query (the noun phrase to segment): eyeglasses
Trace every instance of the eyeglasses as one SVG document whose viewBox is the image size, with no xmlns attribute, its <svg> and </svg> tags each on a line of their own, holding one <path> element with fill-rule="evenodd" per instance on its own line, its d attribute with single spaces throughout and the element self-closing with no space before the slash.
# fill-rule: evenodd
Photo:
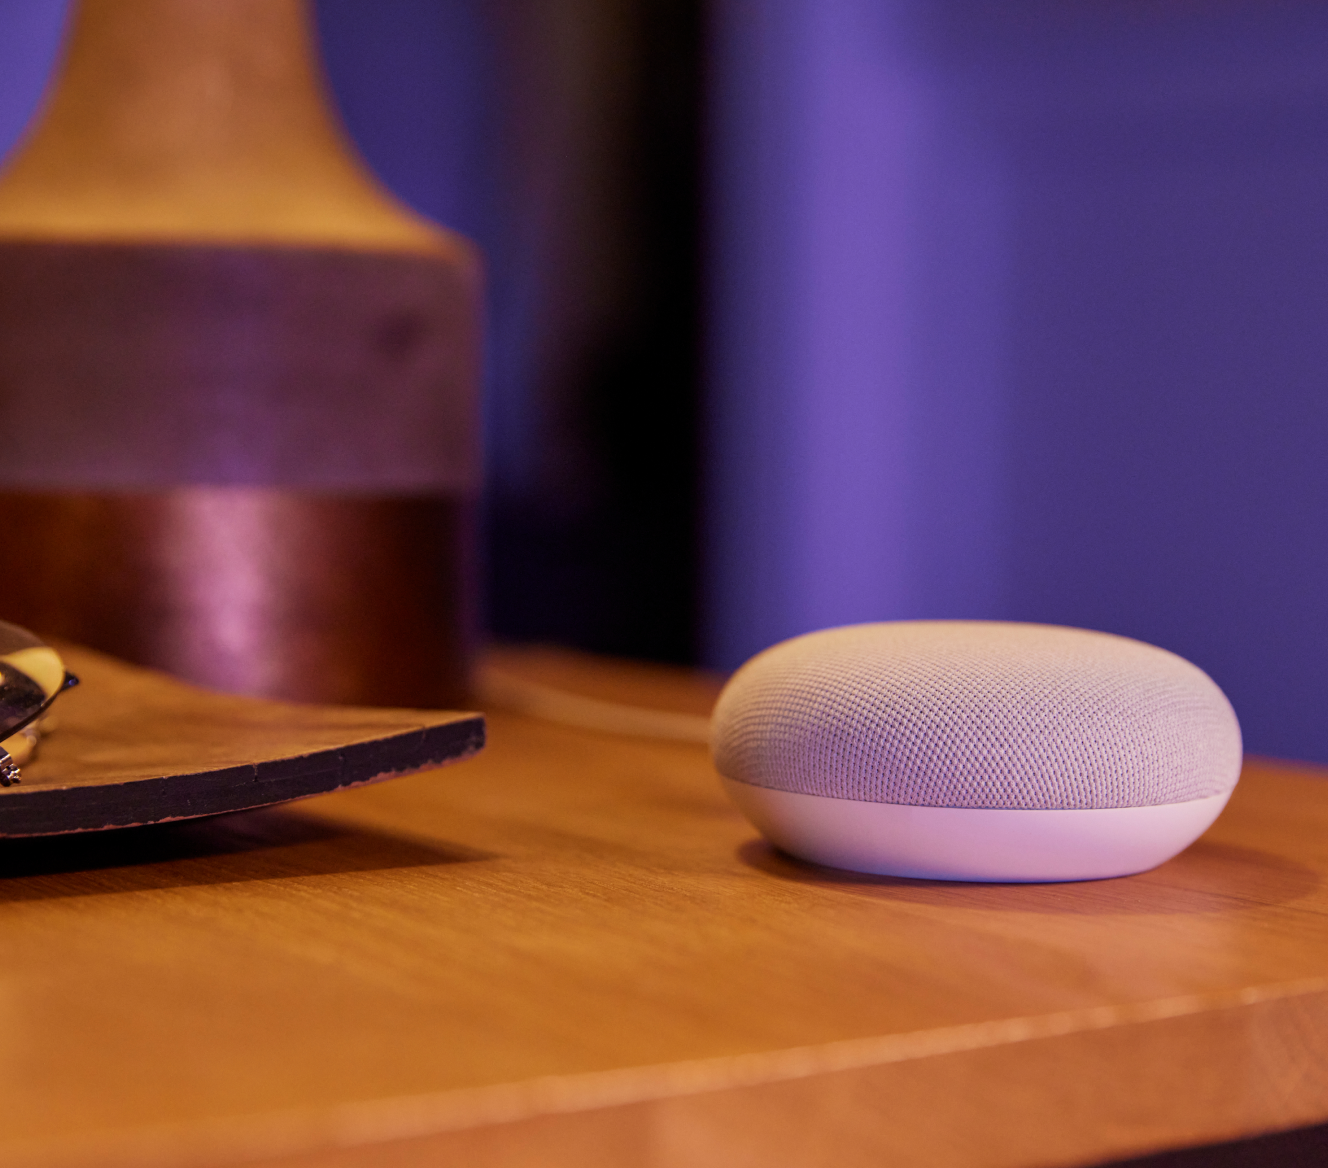
<svg viewBox="0 0 1328 1168">
<path fill-rule="evenodd" d="M 38 735 L 40 721 L 60 693 L 78 683 L 78 679 L 66 671 L 58 653 L 24 629 L 0 620 L 0 787 L 9 787 L 21 781 L 19 765 L 11 751 L 19 749 L 25 762 L 30 758 Z"/>
</svg>

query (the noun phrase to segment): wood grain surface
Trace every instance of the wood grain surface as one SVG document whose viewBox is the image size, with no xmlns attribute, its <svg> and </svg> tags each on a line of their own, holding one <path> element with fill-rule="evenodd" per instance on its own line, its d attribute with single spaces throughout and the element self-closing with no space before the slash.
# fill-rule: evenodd
<svg viewBox="0 0 1328 1168">
<path fill-rule="evenodd" d="M 1154 873 L 1104 882 L 1043 886 L 974 886 L 858 876 L 804 865 L 773 853 L 723 799 L 703 747 L 592 733 L 491 709 L 489 750 L 461 768 L 222 819 L 71 839 L 0 844 L 0 1161 L 8 1166 L 257 1164 L 290 1168 L 429 1165 L 654 1168 L 1078 1165 L 1328 1120 L 1328 785 L 1310 768 L 1253 761 L 1228 810 L 1204 839 Z M 705 685 L 661 675 L 676 710 L 704 701 Z M 612 695 L 613 666 L 604 666 L 587 692 Z"/>
</svg>

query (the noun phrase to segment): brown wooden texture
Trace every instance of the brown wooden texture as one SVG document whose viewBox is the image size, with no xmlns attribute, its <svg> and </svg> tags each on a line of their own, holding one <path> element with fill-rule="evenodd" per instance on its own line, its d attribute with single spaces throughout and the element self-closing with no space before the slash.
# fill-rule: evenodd
<svg viewBox="0 0 1328 1168">
<path fill-rule="evenodd" d="M 126 494 L 0 492 L 0 543 L 13 567 L 0 574 L 0 612 L 40 634 L 77 640 L 134 662 L 159 667 L 198 684 L 250 695 L 339 704 L 456 707 L 466 700 L 473 620 L 470 500 L 463 498 L 335 495 L 264 488 L 197 486 Z"/>
<path fill-rule="evenodd" d="M 0 1162 L 15 1166 L 213 1165 L 681 1168 L 1078 1165 L 1328 1119 L 1328 784 L 1312 769 L 1254 761 L 1213 831 L 1176 860 L 1136 878 L 1052 886 L 972 886 L 865 877 L 806 866 L 772 853 L 723 799 L 703 747 L 593 734 L 490 710 L 490 749 L 464 767 L 221 820 L 0 848 L 0 1115 Z M 708 690 L 660 676 L 674 709 L 694 708 Z M 582 688 L 612 693 L 612 668 Z"/>
<path fill-rule="evenodd" d="M 484 655 L 486 671 L 511 676 L 529 684 L 555 689 L 566 694 L 653 711 L 708 716 L 727 678 L 720 674 L 625 659 L 613 659 L 559 646 L 534 644 L 491 646 Z"/>
<path fill-rule="evenodd" d="M 12 616 L 203 683 L 284 698 L 398 705 L 455 704 L 466 688 L 473 613 L 468 512 L 478 489 L 479 262 L 470 244 L 395 201 L 357 158 L 330 107 L 304 0 L 75 0 L 63 62 L 38 119 L 0 177 L 0 427 L 8 436 L 0 470 L 0 607 Z M 102 574 L 91 584 L 82 569 L 95 562 Z"/>
<path fill-rule="evenodd" d="M 0 427 L 8 436 L 0 484 L 38 489 L 126 490 L 188 484 L 251 484 L 313 490 L 473 494 L 478 484 L 476 292 L 472 273 L 427 255 L 340 249 L 7 241 L 0 234 Z"/>
</svg>

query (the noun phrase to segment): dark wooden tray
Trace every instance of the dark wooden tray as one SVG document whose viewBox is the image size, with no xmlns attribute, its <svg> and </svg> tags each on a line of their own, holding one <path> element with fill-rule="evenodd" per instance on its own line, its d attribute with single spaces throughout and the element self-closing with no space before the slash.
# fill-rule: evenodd
<svg viewBox="0 0 1328 1168">
<path fill-rule="evenodd" d="M 104 830 L 199 817 L 264 806 L 416 772 L 470 757 L 485 745 L 485 718 L 477 713 L 305 705 L 241 697 L 204 690 L 86 649 L 60 645 L 68 667 L 84 684 L 61 697 L 55 708 L 56 730 L 43 741 L 38 759 L 24 767 L 22 784 L 0 791 L 0 837 L 38 836 Z"/>
</svg>

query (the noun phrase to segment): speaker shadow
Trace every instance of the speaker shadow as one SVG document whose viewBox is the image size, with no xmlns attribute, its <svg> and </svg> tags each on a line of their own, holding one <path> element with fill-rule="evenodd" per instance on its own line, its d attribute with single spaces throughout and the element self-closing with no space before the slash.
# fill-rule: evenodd
<svg viewBox="0 0 1328 1168">
<path fill-rule="evenodd" d="M 1218 913 L 1257 909 L 1304 900 L 1319 889 L 1323 881 L 1315 869 L 1270 852 L 1201 839 L 1173 859 L 1148 872 L 1110 879 L 1053 883 L 988 883 L 927 880 L 865 874 L 821 866 L 792 857 L 757 837 L 738 847 L 736 857 L 747 866 L 779 879 L 837 890 L 856 896 L 929 905 L 1063 915 L 1156 915 Z"/>
<path fill-rule="evenodd" d="M 447 842 L 424 841 L 366 826 L 324 818 L 310 810 L 281 807 L 253 810 L 200 819 L 92 833 L 0 841 L 0 903 L 75 897 L 99 894 L 471 862 L 495 858 L 490 854 Z"/>
</svg>

